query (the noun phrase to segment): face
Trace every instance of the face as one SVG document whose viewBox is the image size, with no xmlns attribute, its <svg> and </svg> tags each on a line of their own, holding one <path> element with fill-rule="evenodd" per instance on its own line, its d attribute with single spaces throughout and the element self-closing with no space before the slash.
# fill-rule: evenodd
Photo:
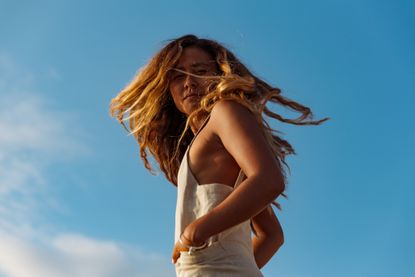
<svg viewBox="0 0 415 277">
<path fill-rule="evenodd" d="M 217 74 L 217 68 L 216 63 L 210 55 L 205 51 L 197 47 L 186 47 L 183 51 L 181 56 L 175 68 L 171 70 L 169 80 L 169 89 L 174 102 L 178 110 L 185 114 L 187 116 L 199 107 L 201 99 L 207 92 L 207 88 L 210 80 L 202 76 L 211 76 Z M 201 76 L 199 77 L 190 75 L 189 73 Z"/>
</svg>

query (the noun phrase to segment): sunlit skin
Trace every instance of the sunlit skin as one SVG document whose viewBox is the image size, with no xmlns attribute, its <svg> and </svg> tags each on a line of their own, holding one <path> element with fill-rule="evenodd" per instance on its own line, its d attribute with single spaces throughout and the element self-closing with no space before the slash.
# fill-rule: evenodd
<svg viewBox="0 0 415 277">
<path fill-rule="evenodd" d="M 207 123 L 194 141 L 189 152 L 189 165 L 199 184 L 218 183 L 232 187 L 241 168 L 247 177 L 225 200 L 205 215 L 197 219 L 186 227 L 181 237 L 185 244 L 199 246 L 210 237 L 251 218 L 257 234 L 252 241 L 255 259 L 259 268 L 263 267 L 283 243 L 283 235 L 281 227 L 272 209 L 268 206 L 283 190 L 283 180 L 280 169 L 270 148 L 253 114 L 243 106 L 233 101 L 220 101 L 215 104 L 213 108 Z M 199 75 L 212 75 L 219 74 L 217 66 L 210 55 L 203 50 L 196 47 L 189 47 L 184 49 L 183 53 L 176 66 L 180 71 L 175 70 L 171 77 L 169 89 L 177 109 L 187 116 L 198 107 L 200 100 L 206 93 L 207 84 L 206 79 L 193 76 L 182 72 L 188 72 Z M 175 264 L 182 251 L 188 251 L 187 247 L 176 241 L 171 258 Z M 190 125 L 192 132 L 196 133 L 204 119 L 202 119 Z M 193 97 L 185 97 L 193 94 Z"/>
<path fill-rule="evenodd" d="M 203 78 L 218 74 L 216 63 L 210 55 L 201 49 L 194 47 L 187 47 L 184 51 L 175 68 L 169 72 L 170 76 L 169 87 L 170 92 L 177 109 L 187 116 L 188 116 L 199 107 L 200 100 L 205 95 L 209 79 Z M 191 124 L 191 128 L 194 133 L 197 131 L 197 126 Z M 195 125 L 200 125 L 203 120 L 199 120 Z M 201 76 L 203 77 L 197 77 L 194 75 Z"/>
</svg>

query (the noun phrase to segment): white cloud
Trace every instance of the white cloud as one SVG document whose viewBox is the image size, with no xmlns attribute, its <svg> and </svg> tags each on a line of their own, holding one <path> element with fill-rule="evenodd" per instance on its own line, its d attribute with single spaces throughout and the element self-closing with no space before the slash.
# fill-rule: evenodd
<svg viewBox="0 0 415 277">
<path fill-rule="evenodd" d="M 34 76 L 18 67 L 6 53 L 0 53 L 0 224 L 0 277 L 84 277 L 106 277 L 171 276 L 175 273 L 169 257 L 148 253 L 136 247 L 109 240 L 100 240 L 77 233 L 57 233 L 53 231 L 55 226 L 40 216 L 42 209 L 59 204 L 49 192 L 47 174 L 49 166 L 57 161 L 69 158 L 74 159 L 82 153 L 88 152 L 88 148 L 79 137 L 70 114 L 52 110 L 53 104 L 47 102 L 45 98 L 33 90 Z"/>
<path fill-rule="evenodd" d="M 36 243 L 11 236 L 0 236 L 0 267 L 6 276 L 21 277 L 32 277 L 36 276 L 49 277 L 89 277 L 93 276 L 106 277 L 125 277 L 164 276 L 170 276 L 174 275 L 174 271 L 168 267 L 167 259 L 159 256 L 145 257 L 136 250 L 124 248 L 119 244 L 109 241 L 96 240 L 76 234 L 63 234 L 48 240 L 42 241 Z"/>
</svg>

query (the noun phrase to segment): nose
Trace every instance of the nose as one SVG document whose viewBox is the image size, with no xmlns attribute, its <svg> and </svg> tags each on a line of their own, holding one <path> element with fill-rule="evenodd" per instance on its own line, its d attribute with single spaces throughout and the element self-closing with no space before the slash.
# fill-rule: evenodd
<svg viewBox="0 0 415 277">
<path fill-rule="evenodd" d="M 195 88 L 196 86 L 196 82 L 195 77 L 190 75 L 191 74 L 186 74 L 185 80 L 184 83 L 184 87 L 186 90 Z"/>
</svg>

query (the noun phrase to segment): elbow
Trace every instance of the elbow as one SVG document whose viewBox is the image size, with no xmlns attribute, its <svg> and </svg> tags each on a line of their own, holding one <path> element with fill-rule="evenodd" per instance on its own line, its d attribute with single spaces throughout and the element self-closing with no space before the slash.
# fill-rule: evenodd
<svg viewBox="0 0 415 277">
<path fill-rule="evenodd" d="M 270 202 L 271 202 L 284 192 L 285 188 L 285 181 L 282 175 L 270 174 L 259 174 L 254 177 L 253 175 L 251 178 L 255 178 L 257 182 L 263 184 L 263 192 L 265 196 L 266 194 L 269 201 Z"/>
<path fill-rule="evenodd" d="M 276 245 L 279 249 L 284 243 L 284 236 L 282 232 L 281 235 L 277 238 L 276 243 Z"/>
<path fill-rule="evenodd" d="M 267 239 L 270 246 L 275 252 L 279 250 L 282 246 L 284 243 L 284 236 L 282 232 L 276 232 L 276 233 L 268 235 L 268 237 Z"/>
<path fill-rule="evenodd" d="M 282 231 L 282 229 L 280 229 L 279 232 L 276 232 L 277 235 L 274 238 L 274 242 L 273 244 L 275 248 L 275 250 L 277 250 L 283 245 L 285 241 L 284 239 L 284 235 Z"/>
<path fill-rule="evenodd" d="M 284 243 L 284 237 L 282 236 L 280 237 L 279 237 L 275 240 L 273 244 L 274 246 L 274 251 L 276 252 L 281 248 Z"/>
<path fill-rule="evenodd" d="M 270 188 L 270 195 L 273 201 L 275 199 L 285 191 L 285 183 L 282 177 L 278 177 L 280 178 L 276 178 L 276 181 L 272 182 Z"/>
</svg>

